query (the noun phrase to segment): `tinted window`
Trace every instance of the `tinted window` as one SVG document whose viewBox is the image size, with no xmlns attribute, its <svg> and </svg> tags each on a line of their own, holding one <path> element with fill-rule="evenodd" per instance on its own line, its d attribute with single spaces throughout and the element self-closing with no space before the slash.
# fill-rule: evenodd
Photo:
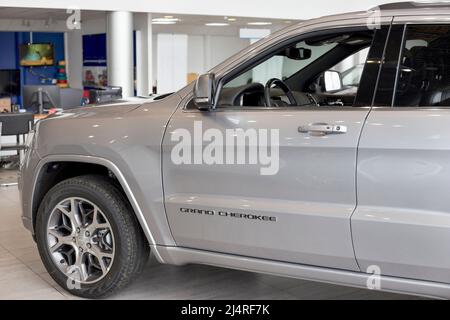
<svg viewBox="0 0 450 320">
<path fill-rule="evenodd" d="M 412 25 L 407 27 L 398 73 L 396 91 L 394 103 L 395 106 L 450 106 L 450 25 Z"/>
</svg>

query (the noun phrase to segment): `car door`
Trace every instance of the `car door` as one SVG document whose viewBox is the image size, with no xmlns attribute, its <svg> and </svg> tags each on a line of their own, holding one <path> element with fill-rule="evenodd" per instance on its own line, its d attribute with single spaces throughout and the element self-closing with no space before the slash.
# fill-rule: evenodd
<svg viewBox="0 0 450 320">
<path fill-rule="evenodd" d="M 450 76 L 450 25 L 447 17 L 404 17 L 396 19 L 386 52 L 386 57 L 375 102 L 375 106 L 369 115 L 361 137 L 358 155 L 358 207 L 352 218 L 352 229 L 356 256 L 361 269 L 365 270 L 372 265 L 378 266 L 382 274 L 386 275 L 450 283 L 450 133 L 449 129 L 450 117 Z"/>
<path fill-rule="evenodd" d="M 356 188 L 355 184 L 357 144 L 364 121 L 369 111 L 379 65 L 372 62 L 380 61 L 388 28 L 384 27 L 377 31 L 360 85 L 360 90 L 354 105 L 276 107 L 270 108 L 259 106 L 218 106 L 215 110 L 202 111 L 192 107 L 191 95 L 184 100 L 185 107 L 177 110 L 169 122 L 163 142 L 163 178 L 166 212 L 173 236 L 178 246 L 237 255 L 359 271 L 355 260 L 351 236 L 350 219 L 356 205 Z M 221 139 L 219 155 L 216 161 L 205 159 L 204 154 L 213 137 Z M 179 144 L 182 136 L 188 137 L 190 144 L 183 154 L 191 164 L 174 159 L 174 155 L 180 155 Z M 243 133 L 247 134 L 245 147 L 233 146 L 225 137 L 233 137 Z M 274 67 L 271 61 L 269 67 L 258 67 L 253 77 L 263 69 L 272 71 Z M 248 152 L 246 160 L 239 163 L 239 152 Z M 250 159 L 252 149 L 254 154 L 266 156 Z M 231 150 L 236 152 L 229 157 Z"/>
</svg>

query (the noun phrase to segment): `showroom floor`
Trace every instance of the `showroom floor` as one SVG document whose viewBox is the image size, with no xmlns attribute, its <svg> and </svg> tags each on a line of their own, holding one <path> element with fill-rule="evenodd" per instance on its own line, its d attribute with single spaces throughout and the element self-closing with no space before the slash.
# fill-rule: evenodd
<svg viewBox="0 0 450 320">
<path fill-rule="evenodd" d="M 161 265 L 152 258 L 143 274 L 128 288 L 112 298 L 117 299 L 415 299 L 416 297 L 386 293 L 318 283 L 309 281 L 299 280 L 206 266 L 192 265 L 182 267 Z M 19 197 L 17 187 L 0 188 L 0 299 L 71 299 L 76 298 L 68 294 L 55 283 L 46 272 L 41 262 L 35 245 L 29 233 L 21 224 L 20 215 Z M 15 178 L 15 173 L 11 171 L 0 170 L 0 184 Z"/>
</svg>

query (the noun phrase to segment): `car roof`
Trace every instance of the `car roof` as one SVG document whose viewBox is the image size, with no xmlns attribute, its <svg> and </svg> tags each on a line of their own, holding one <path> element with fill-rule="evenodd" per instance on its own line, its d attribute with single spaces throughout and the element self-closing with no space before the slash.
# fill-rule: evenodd
<svg viewBox="0 0 450 320">
<path fill-rule="evenodd" d="M 405 2 L 398 2 L 382 4 L 378 6 L 377 6 L 373 8 L 378 8 L 382 10 L 399 10 L 426 9 L 434 9 L 438 10 L 441 8 L 450 7 L 450 3 L 449 1 L 427 2 L 423 1 L 421 2 L 407 1 Z"/>
<path fill-rule="evenodd" d="M 381 17 L 390 16 L 406 16 L 410 15 L 412 16 L 435 15 L 450 15 L 450 1 L 432 2 L 417 2 L 410 1 L 406 2 L 399 2 L 382 4 L 372 7 L 365 11 L 358 11 L 325 16 L 309 20 L 302 21 L 297 24 L 299 26 L 306 22 L 314 22 L 318 23 L 336 20 L 346 19 L 369 17 L 378 12 Z"/>
</svg>

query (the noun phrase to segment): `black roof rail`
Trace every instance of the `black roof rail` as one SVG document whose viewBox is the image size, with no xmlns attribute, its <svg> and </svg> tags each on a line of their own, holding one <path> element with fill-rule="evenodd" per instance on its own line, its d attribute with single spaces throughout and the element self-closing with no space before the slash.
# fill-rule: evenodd
<svg viewBox="0 0 450 320">
<path fill-rule="evenodd" d="M 377 10 L 375 9 L 384 10 L 394 10 L 411 9 L 429 7 L 446 7 L 450 8 L 450 1 L 429 2 L 427 1 L 420 2 L 420 1 L 415 2 L 413 1 L 410 1 L 406 2 L 399 2 L 382 4 L 378 6 L 374 7 L 368 10 Z"/>
</svg>

